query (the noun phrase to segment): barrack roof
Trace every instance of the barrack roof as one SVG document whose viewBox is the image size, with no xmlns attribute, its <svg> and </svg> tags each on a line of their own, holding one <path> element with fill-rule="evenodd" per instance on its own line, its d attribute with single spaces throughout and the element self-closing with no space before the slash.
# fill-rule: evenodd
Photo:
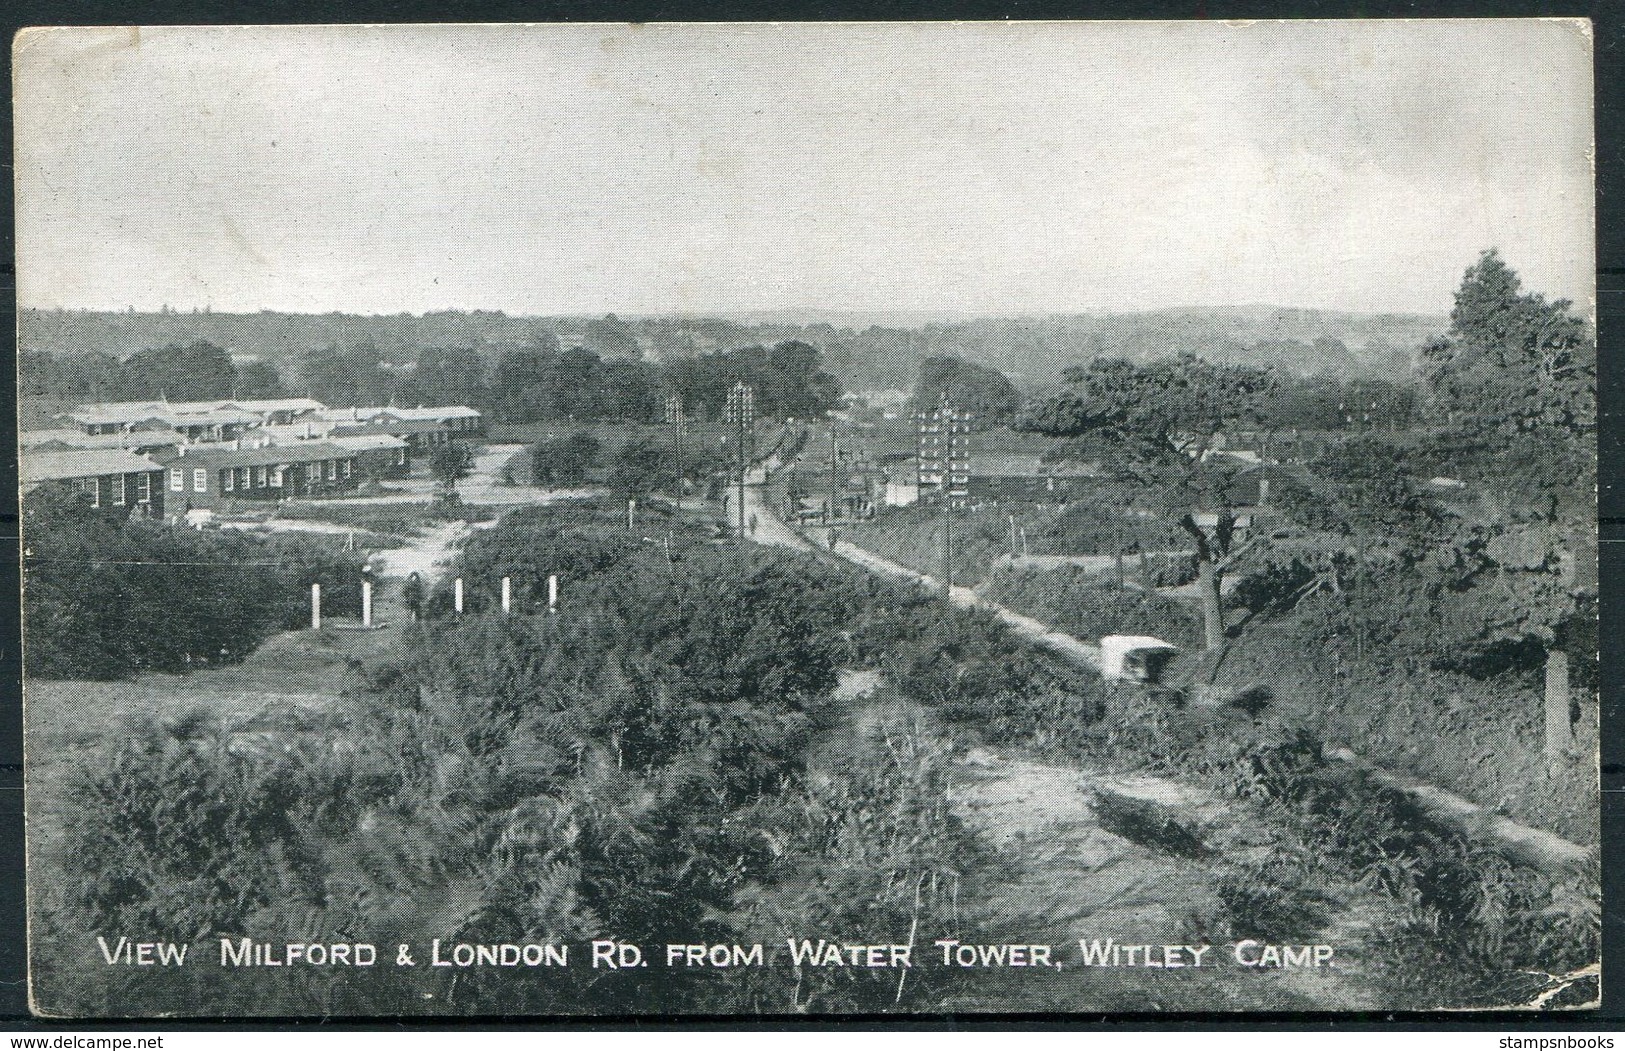
<svg viewBox="0 0 1625 1051">
<path fill-rule="evenodd" d="M 156 471 L 160 466 L 151 459 L 125 450 L 111 449 L 75 449 L 60 451 L 43 451 L 29 452 L 20 459 L 20 481 L 25 488 L 47 481 L 94 477 L 106 475 Z"/>
<path fill-rule="evenodd" d="M 168 468 L 181 467 L 191 464 L 208 468 L 253 466 L 284 465 L 332 459 L 349 459 L 354 452 L 325 441 L 299 441 L 287 444 L 232 448 L 231 442 L 215 442 L 180 446 L 172 452 L 156 454 L 154 458 Z"/>
</svg>

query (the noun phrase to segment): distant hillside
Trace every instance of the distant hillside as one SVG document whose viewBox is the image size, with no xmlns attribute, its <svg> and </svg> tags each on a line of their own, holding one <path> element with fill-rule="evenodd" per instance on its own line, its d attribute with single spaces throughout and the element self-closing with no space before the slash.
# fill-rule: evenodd
<svg viewBox="0 0 1625 1051">
<path fill-rule="evenodd" d="M 951 321 L 885 326 L 866 322 L 881 315 L 826 314 L 819 322 L 763 313 L 738 320 L 679 317 L 516 317 L 497 312 L 440 312 L 422 315 L 160 313 L 26 310 L 19 314 L 21 350 L 99 352 L 122 358 L 138 350 L 204 340 L 241 355 L 280 364 L 313 347 L 375 345 L 386 360 L 409 361 L 424 347 L 471 347 L 493 356 L 505 347 L 583 345 L 604 357 L 680 358 L 796 339 L 822 350 L 827 367 L 848 390 L 911 388 L 921 360 L 935 356 L 954 356 L 998 369 L 1026 388 L 1056 383 L 1066 367 L 1105 355 L 1144 361 L 1188 351 L 1214 360 L 1271 364 L 1298 372 L 1344 376 L 1390 376 L 1409 371 L 1419 346 L 1448 327 L 1443 315 L 1361 314 L 1263 306 L 1172 309 L 1139 313 Z"/>
<path fill-rule="evenodd" d="M 552 331 L 538 319 L 510 317 L 499 312 L 441 312 L 419 315 L 366 316 L 335 313 L 316 315 L 264 311 L 251 314 L 220 313 L 60 311 L 19 310 L 20 351 L 99 352 L 123 358 L 139 350 L 206 340 L 235 354 L 279 362 L 313 348 L 375 344 L 387 359 L 411 360 L 423 346 L 496 346 L 527 343 Z"/>
</svg>

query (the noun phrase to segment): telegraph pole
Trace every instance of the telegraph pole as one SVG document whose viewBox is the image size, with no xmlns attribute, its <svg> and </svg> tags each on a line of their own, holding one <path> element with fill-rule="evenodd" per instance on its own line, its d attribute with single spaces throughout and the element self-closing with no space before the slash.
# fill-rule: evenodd
<svg viewBox="0 0 1625 1051">
<path fill-rule="evenodd" d="M 736 424 L 738 444 L 737 503 L 737 517 L 738 537 L 747 537 L 745 501 L 745 482 L 748 463 L 747 439 L 752 433 L 754 417 L 754 388 L 740 380 L 729 392 L 726 410 L 727 421 Z"/>
<path fill-rule="evenodd" d="M 951 598 L 953 586 L 953 544 L 952 513 L 954 498 L 968 495 L 968 489 L 961 490 L 955 487 L 962 483 L 968 486 L 968 431 L 969 415 L 955 408 L 945 390 L 941 396 L 937 413 L 945 442 L 940 485 L 944 519 L 944 581 L 946 594 Z"/>
<path fill-rule="evenodd" d="M 684 410 L 681 394 L 674 392 L 667 396 L 665 404 L 665 421 L 673 425 L 675 470 L 675 490 L 676 508 L 679 515 L 682 511 L 684 480 L 683 462 Z"/>
<path fill-rule="evenodd" d="M 830 464 L 828 510 L 828 517 L 831 523 L 836 519 L 838 512 L 838 441 L 836 428 L 832 422 L 831 427 Z"/>
</svg>

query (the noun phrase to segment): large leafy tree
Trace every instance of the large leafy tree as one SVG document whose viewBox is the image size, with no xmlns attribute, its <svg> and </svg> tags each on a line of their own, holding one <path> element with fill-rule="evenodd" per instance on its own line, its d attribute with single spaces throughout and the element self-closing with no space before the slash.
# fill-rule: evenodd
<svg viewBox="0 0 1625 1051">
<path fill-rule="evenodd" d="M 286 391 L 277 368 L 270 362 L 262 360 L 253 360 L 243 363 L 237 370 L 235 393 L 237 397 L 248 399 L 277 398 L 285 395 Z"/>
<path fill-rule="evenodd" d="M 586 481 L 588 470 L 597 464 L 602 444 L 588 431 L 577 431 L 565 436 L 550 436 L 536 443 L 532 451 L 532 479 L 535 484 L 546 486 L 577 486 Z"/>
<path fill-rule="evenodd" d="M 125 360 L 123 367 L 124 393 L 133 398 L 166 398 L 176 401 L 221 399 L 231 397 L 237 380 L 237 373 L 228 351 L 209 343 L 201 341 L 185 346 L 172 344 L 161 348 L 140 350 Z"/>
<path fill-rule="evenodd" d="M 1424 348 L 1423 364 L 1434 411 L 1446 428 L 1440 448 L 1451 471 L 1500 492 L 1521 514 L 1548 519 L 1591 517 L 1595 474 L 1596 352 L 1594 335 L 1566 300 L 1547 301 L 1541 294 L 1523 292 L 1519 276 L 1491 249 L 1467 270 L 1457 293 L 1450 334 Z"/>
<path fill-rule="evenodd" d="M 471 450 L 462 442 L 453 442 L 437 447 L 430 453 L 429 466 L 431 474 L 442 486 L 447 493 L 455 490 L 456 482 L 469 475 L 474 467 L 474 458 Z"/>
<path fill-rule="evenodd" d="M 96 352 L 77 354 L 25 349 L 19 356 L 19 394 L 24 398 L 43 398 L 67 401 L 99 401 L 116 396 L 117 392 L 127 389 L 122 362 L 112 355 Z"/>
<path fill-rule="evenodd" d="M 414 376 L 421 397 L 429 404 L 454 404 L 469 405 L 486 402 L 487 390 L 484 380 L 484 361 L 478 351 L 465 347 L 431 347 L 422 349 L 418 355 Z"/>
<path fill-rule="evenodd" d="M 1523 293 L 1519 276 L 1491 248 L 1467 271 L 1455 298 L 1450 336 L 1427 347 L 1423 358 L 1438 406 L 1450 413 L 1480 418 L 1505 431 L 1555 430 L 1588 432 L 1595 422 L 1595 347 L 1584 320 L 1573 314 L 1568 300 L 1547 301 L 1540 293 Z"/>
<path fill-rule="evenodd" d="M 1227 426 L 1257 423 L 1278 382 L 1272 371 L 1249 366 L 1216 364 L 1187 353 L 1174 358 L 1143 365 L 1105 357 L 1066 371 L 1067 387 L 1032 406 L 1020 422 L 1024 428 L 1062 437 L 1101 436 L 1133 449 L 1142 457 L 1164 460 L 1199 455 L 1211 446 L 1215 435 Z"/>
<path fill-rule="evenodd" d="M 673 476 L 670 464 L 670 449 L 667 444 L 652 438 L 640 437 L 624 443 L 615 453 L 610 462 L 610 485 L 616 492 L 629 497 L 640 497 L 673 483 Z"/>
<path fill-rule="evenodd" d="M 1248 366 L 1216 364 L 1183 353 L 1176 358 L 1142 365 L 1118 359 L 1099 359 L 1066 373 L 1068 387 L 1032 407 L 1024 416 L 1021 426 L 1051 435 L 1088 441 L 1106 462 L 1156 494 L 1157 501 L 1191 536 L 1196 544 L 1207 647 L 1221 646 L 1225 631 L 1220 596 L 1223 570 L 1240 554 L 1239 537 L 1225 495 L 1226 472 L 1204 461 L 1221 429 L 1240 424 L 1256 424 L 1277 383 L 1272 371 Z"/>
<path fill-rule="evenodd" d="M 939 398 L 945 393 L 954 405 L 971 413 L 977 424 L 1002 424 L 1010 421 L 1020 406 L 1020 393 L 1007 377 L 997 370 L 949 356 L 933 356 L 921 361 L 919 378 L 911 403 L 914 409 L 928 409 L 936 405 Z"/>
<path fill-rule="evenodd" d="M 500 354 L 495 364 L 489 400 L 489 405 L 495 417 L 504 422 L 523 422 L 540 420 L 546 417 L 550 405 L 548 377 L 552 361 L 557 358 L 556 337 L 552 348 L 536 345 L 507 349 Z"/>
<path fill-rule="evenodd" d="M 637 336 L 627 323 L 612 313 L 602 318 L 589 321 L 583 334 L 584 348 L 600 358 L 620 358 L 635 359 L 640 358 L 642 353 Z"/>
<path fill-rule="evenodd" d="M 1490 591 L 1479 621 L 1485 645 L 1542 647 L 1546 652 L 1548 752 L 1560 751 L 1570 718 L 1569 673 L 1571 656 L 1590 663 L 1595 620 L 1594 546 L 1595 494 L 1596 351 L 1594 335 L 1566 300 L 1547 301 L 1541 294 L 1524 292 L 1520 278 L 1492 248 L 1467 270 L 1457 293 L 1449 336 L 1426 347 L 1423 359 L 1435 411 L 1443 418 L 1440 458 L 1481 489 L 1497 521 L 1494 536 L 1484 544 L 1484 557 L 1495 565 L 1495 585 L 1508 593 L 1502 602 Z"/>
<path fill-rule="evenodd" d="M 388 403 L 413 404 L 421 400 L 415 386 L 400 373 L 384 367 L 380 350 L 374 344 L 364 343 L 357 346 L 342 348 L 335 344 L 307 350 L 295 360 L 293 389 L 333 406 L 374 406 Z"/>
</svg>

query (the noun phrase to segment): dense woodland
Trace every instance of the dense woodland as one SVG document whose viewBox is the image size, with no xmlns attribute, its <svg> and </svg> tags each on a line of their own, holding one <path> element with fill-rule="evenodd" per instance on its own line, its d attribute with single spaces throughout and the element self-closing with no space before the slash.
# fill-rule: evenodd
<svg viewBox="0 0 1625 1051">
<path fill-rule="evenodd" d="M 628 361 L 675 362 L 733 351 L 800 342 L 820 349 L 824 368 L 846 391 L 913 389 L 926 359 L 953 358 L 1001 372 L 1029 391 L 1059 381 L 1065 368 L 1102 356 L 1149 362 L 1186 350 L 1217 362 L 1273 366 L 1284 373 L 1342 380 L 1393 378 L 1413 369 L 1417 348 L 1444 329 L 1445 319 L 1410 315 L 1356 315 L 1266 307 L 1148 312 L 1137 314 L 948 322 L 919 319 L 841 319 L 831 322 L 665 318 L 526 318 L 479 311 L 376 317 L 276 313 L 21 311 L 19 323 L 25 393 L 66 401 L 152 396 L 205 389 L 198 397 L 263 396 L 281 389 L 341 404 L 472 401 L 482 385 L 511 399 L 506 406 L 489 405 L 507 420 L 542 418 L 521 392 L 551 385 L 529 367 L 537 358 L 580 349 L 610 372 L 603 386 L 631 398 L 610 413 L 640 419 L 635 389 L 640 370 L 618 371 Z M 174 372 L 149 359 L 125 375 L 116 365 L 138 353 L 160 356 L 199 345 L 223 349 L 241 374 L 224 378 L 222 365 L 202 360 Z M 606 408 L 601 394 L 596 406 L 559 408 L 559 414 L 591 415 Z M 498 375 L 502 357 L 516 355 Z M 470 371 L 470 354 L 481 363 Z"/>
<path fill-rule="evenodd" d="M 426 347 L 404 364 L 389 363 L 374 344 L 343 348 L 336 345 L 305 350 L 280 370 L 261 360 L 238 362 L 216 344 L 201 342 L 140 351 L 123 359 L 104 354 L 23 352 L 21 372 L 26 425 L 37 425 L 50 409 L 82 401 L 168 399 L 172 401 L 309 396 L 330 405 L 471 405 L 500 423 L 579 421 L 659 422 L 670 393 L 681 395 L 687 414 L 700 420 L 720 418 L 731 386 L 742 381 L 754 387 L 757 413 L 766 416 L 817 416 L 838 404 L 841 387 L 823 368 L 817 349 L 794 341 L 663 363 L 604 357 L 578 347 L 566 351 L 544 344 L 506 349 L 490 358 L 473 348 Z"/>
</svg>

